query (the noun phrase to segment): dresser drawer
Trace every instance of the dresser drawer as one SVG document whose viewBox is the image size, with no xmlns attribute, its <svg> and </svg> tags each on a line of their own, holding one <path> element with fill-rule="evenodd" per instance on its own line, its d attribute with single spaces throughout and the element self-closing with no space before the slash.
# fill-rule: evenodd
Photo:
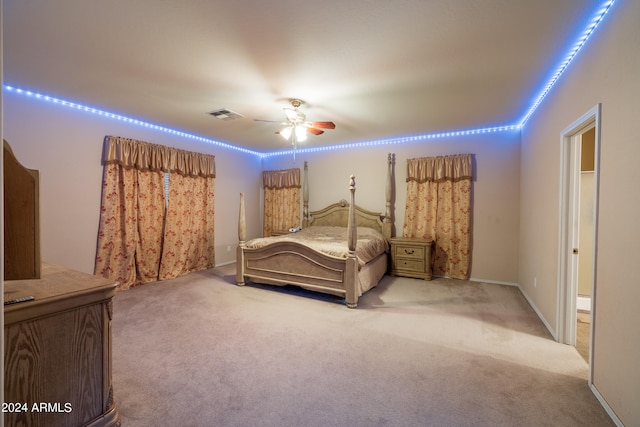
<svg viewBox="0 0 640 427">
<path fill-rule="evenodd" d="M 399 258 L 409 258 L 423 260 L 425 259 L 425 246 L 401 245 L 395 245 L 395 256 Z"/>
</svg>

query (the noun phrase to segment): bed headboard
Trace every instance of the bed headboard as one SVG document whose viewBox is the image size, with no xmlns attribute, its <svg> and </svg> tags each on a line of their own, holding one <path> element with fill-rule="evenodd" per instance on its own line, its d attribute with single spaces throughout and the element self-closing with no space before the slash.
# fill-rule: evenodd
<svg viewBox="0 0 640 427">
<path fill-rule="evenodd" d="M 392 204 L 393 172 L 392 174 L 394 154 L 389 153 L 387 156 L 387 173 L 385 189 L 386 211 L 384 215 L 380 213 L 368 211 L 355 205 L 356 226 L 368 227 L 380 231 L 387 240 L 391 239 L 393 231 L 393 225 L 392 216 L 393 208 Z M 321 210 L 313 212 L 309 212 L 308 205 L 309 198 L 308 177 L 308 165 L 305 160 L 304 165 L 303 188 L 303 210 L 302 227 L 307 227 L 311 225 L 326 225 L 347 226 L 349 215 L 349 202 L 342 200 L 327 207 Z"/>
<path fill-rule="evenodd" d="M 347 227 L 349 215 L 349 204 L 346 200 L 342 200 L 337 203 L 332 204 L 321 210 L 310 212 L 308 226 L 334 226 Z M 372 212 L 355 205 L 356 221 L 356 227 L 367 227 L 379 231 L 388 240 L 391 236 L 387 233 L 383 215 L 379 212 Z"/>
</svg>

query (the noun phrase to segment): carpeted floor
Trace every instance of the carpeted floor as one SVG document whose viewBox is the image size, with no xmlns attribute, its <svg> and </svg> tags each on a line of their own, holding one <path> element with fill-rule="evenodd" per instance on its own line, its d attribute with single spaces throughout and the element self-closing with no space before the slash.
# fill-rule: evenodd
<svg viewBox="0 0 640 427">
<path fill-rule="evenodd" d="M 374 289 L 361 297 L 358 309 L 348 310 L 339 298 L 290 287 L 283 288 L 255 285 L 235 286 L 235 266 L 231 265 L 118 293 L 114 300 L 113 341 L 113 377 L 115 397 L 124 427 L 153 426 L 511 426 L 605 426 L 614 425 L 587 385 L 588 366 L 573 347 L 555 343 L 517 288 L 444 279 L 429 281 L 387 277 Z"/>
</svg>

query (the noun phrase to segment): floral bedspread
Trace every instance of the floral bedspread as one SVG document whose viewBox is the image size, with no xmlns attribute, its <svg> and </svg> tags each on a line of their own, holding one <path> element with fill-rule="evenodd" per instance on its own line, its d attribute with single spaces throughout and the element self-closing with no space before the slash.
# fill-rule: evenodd
<svg viewBox="0 0 640 427">
<path fill-rule="evenodd" d="M 245 244 L 246 247 L 255 249 L 264 247 L 275 242 L 280 242 L 289 241 L 303 244 L 315 250 L 335 257 L 344 258 L 348 258 L 347 227 L 325 226 L 312 226 L 297 232 L 286 234 L 286 235 L 252 239 Z M 380 232 L 367 227 L 357 227 L 357 233 L 356 256 L 361 266 L 372 260 L 384 252 L 388 249 L 388 244 Z"/>
</svg>

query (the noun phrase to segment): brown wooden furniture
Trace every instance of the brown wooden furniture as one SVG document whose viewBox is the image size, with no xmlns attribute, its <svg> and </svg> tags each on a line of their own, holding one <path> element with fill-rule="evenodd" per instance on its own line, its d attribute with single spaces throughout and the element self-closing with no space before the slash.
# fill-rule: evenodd
<svg viewBox="0 0 640 427">
<path fill-rule="evenodd" d="M 430 281 L 432 277 L 431 260 L 431 254 L 432 240 L 413 238 L 401 238 L 398 237 L 390 239 L 391 251 L 391 275 L 426 279 Z"/>
<path fill-rule="evenodd" d="M 39 171 L 26 168 L 16 159 L 7 141 L 3 141 L 4 208 L 4 280 L 30 279 L 39 278 L 41 262 L 40 257 L 39 206 Z"/>
<path fill-rule="evenodd" d="M 370 270 L 377 272 L 376 277 L 368 279 L 366 286 L 361 287 L 359 274 L 363 275 L 363 269 L 359 268 L 355 252 L 357 241 L 357 227 L 369 227 L 379 231 L 388 240 L 391 236 L 392 227 L 391 216 L 391 182 L 392 157 L 389 153 L 387 161 L 386 214 L 370 212 L 355 205 L 355 181 L 352 175 L 349 186 L 351 195 L 350 202 L 343 201 L 333 204 L 322 210 L 309 213 L 308 204 L 307 163 L 304 168 L 303 203 L 303 227 L 322 225 L 347 227 L 349 257 L 345 259 L 331 256 L 295 242 L 275 242 L 263 248 L 255 249 L 246 247 L 246 223 L 244 209 L 244 197 L 241 193 L 239 224 L 239 245 L 237 251 L 237 284 L 242 287 L 246 279 L 259 283 L 278 285 L 290 284 L 316 291 L 345 297 L 347 307 L 355 309 L 359 297 L 362 292 L 376 285 L 386 271 L 387 255 L 384 254 L 377 259 L 380 264 Z M 383 262 L 383 268 L 379 268 Z"/>
<path fill-rule="evenodd" d="M 33 295 L 34 300 L 4 306 L 4 411 L 4 426 L 35 426 L 62 427 L 85 426 L 98 427 L 120 425 L 119 416 L 113 398 L 112 382 L 111 339 L 112 298 L 115 294 L 115 284 L 106 279 L 43 263 L 41 279 L 4 282 L 4 300 Z"/>
</svg>

